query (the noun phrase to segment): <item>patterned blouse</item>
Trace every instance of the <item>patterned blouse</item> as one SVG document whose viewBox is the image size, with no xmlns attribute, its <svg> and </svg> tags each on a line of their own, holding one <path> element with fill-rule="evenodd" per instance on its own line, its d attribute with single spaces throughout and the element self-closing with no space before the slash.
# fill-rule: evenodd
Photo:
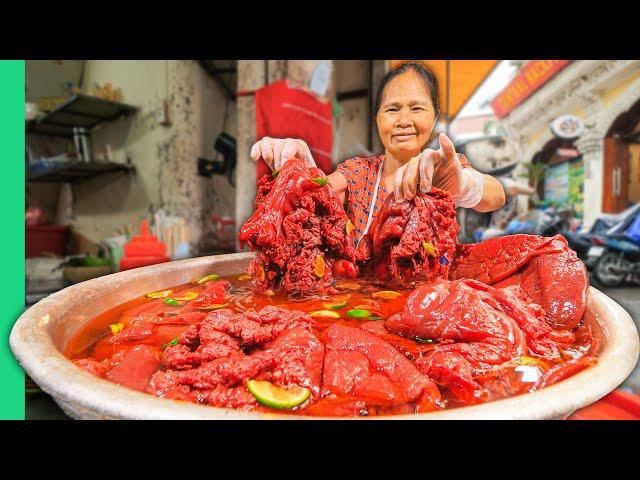
<svg viewBox="0 0 640 480">
<path fill-rule="evenodd" d="M 373 157 L 356 157 L 345 161 L 339 164 L 337 169 L 345 178 L 347 182 L 347 187 L 345 199 L 346 205 L 346 213 L 355 226 L 356 241 L 362 236 L 365 230 L 377 177 L 378 171 L 384 159 L 384 154 Z M 374 217 L 381 208 L 389 192 L 385 186 L 382 177 L 381 179 L 373 212 Z M 463 168 L 472 166 L 463 154 L 458 154 Z"/>
</svg>

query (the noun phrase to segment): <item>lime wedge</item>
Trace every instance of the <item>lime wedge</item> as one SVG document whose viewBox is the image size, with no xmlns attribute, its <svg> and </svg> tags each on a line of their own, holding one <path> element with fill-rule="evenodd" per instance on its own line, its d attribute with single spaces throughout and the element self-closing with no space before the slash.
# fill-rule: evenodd
<svg viewBox="0 0 640 480">
<path fill-rule="evenodd" d="M 145 294 L 145 297 L 155 299 L 168 297 L 172 292 L 173 290 L 168 289 L 170 290 L 168 290 L 153 292 Z"/>
<path fill-rule="evenodd" d="M 215 274 L 211 274 L 202 277 L 195 282 L 197 284 L 201 285 L 205 283 L 210 281 L 214 281 L 219 279 L 219 275 Z"/>
<path fill-rule="evenodd" d="M 346 301 L 342 301 L 344 302 L 325 302 L 322 304 L 326 309 L 339 310 L 347 306 L 348 302 Z"/>
<path fill-rule="evenodd" d="M 325 177 L 316 177 L 309 179 L 313 182 L 322 187 L 323 186 L 327 185 L 328 181 L 329 180 Z"/>
<path fill-rule="evenodd" d="M 320 310 L 309 313 L 309 316 L 314 317 L 323 317 L 336 318 L 340 318 L 340 314 L 332 310 Z"/>
<path fill-rule="evenodd" d="M 301 404 L 309 397 L 310 391 L 306 388 L 295 388 L 287 389 L 278 387 L 267 381 L 249 380 L 247 384 L 248 389 L 253 396 L 262 404 L 269 407 L 279 409 L 289 409 L 297 406 Z"/>
<path fill-rule="evenodd" d="M 212 304 L 200 307 L 197 307 L 198 309 L 203 310 L 214 310 L 223 308 L 229 305 L 228 303 L 225 303 L 221 304 Z"/>
<path fill-rule="evenodd" d="M 353 309 L 346 312 L 349 317 L 356 318 L 367 318 L 371 316 L 373 314 L 369 311 L 364 309 Z"/>
<path fill-rule="evenodd" d="M 398 292 L 390 290 L 385 290 L 383 291 L 379 291 L 372 294 L 372 297 L 378 299 L 392 300 L 393 299 L 398 298 L 401 294 Z"/>
<path fill-rule="evenodd" d="M 191 291 L 186 291 L 188 292 L 182 293 L 178 296 L 174 296 L 173 299 L 180 301 L 189 301 L 194 299 L 198 297 L 198 293 Z"/>
</svg>

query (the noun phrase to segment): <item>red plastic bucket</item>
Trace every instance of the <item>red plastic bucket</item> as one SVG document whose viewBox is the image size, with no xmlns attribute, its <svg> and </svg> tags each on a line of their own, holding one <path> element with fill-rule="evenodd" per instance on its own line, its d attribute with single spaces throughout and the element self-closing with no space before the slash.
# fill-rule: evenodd
<svg viewBox="0 0 640 480">
<path fill-rule="evenodd" d="M 640 397 L 621 390 L 616 390 L 589 406 L 581 409 L 577 411 L 568 418 L 570 420 L 640 420 Z"/>
<path fill-rule="evenodd" d="M 25 235 L 25 248 L 26 258 L 31 258 L 39 256 L 45 253 L 52 253 L 63 258 L 66 254 L 67 246 L 70 234 L 70 226 L 48 225 L 40 225 L 38 226 L 26 226 Z"/>
</svg>

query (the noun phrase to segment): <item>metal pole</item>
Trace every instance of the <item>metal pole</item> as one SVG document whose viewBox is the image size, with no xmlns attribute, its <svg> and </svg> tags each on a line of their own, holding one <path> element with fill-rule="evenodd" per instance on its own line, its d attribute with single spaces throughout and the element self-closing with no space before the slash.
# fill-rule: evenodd
<svg viewBox="0 0 640 480">
<path fill-rule="evenodd" d="M 449 136 L 450 132 L 450 60 L 446 60 L 446 117 L 447 121 L 446 126 L 446 135 Z"/>
<path fill-rule="evenodd" d="M 371 152 L 373 143 L 373 122 L 372 118 L 373 110 L 374 106 L 372 104 L 374 96 L 373 87 L 373 60 L 368 60 L 368 87 L 367 91 L 368 109 L 367 115 L 368 127 L 368 148 Z"/>
</svg>

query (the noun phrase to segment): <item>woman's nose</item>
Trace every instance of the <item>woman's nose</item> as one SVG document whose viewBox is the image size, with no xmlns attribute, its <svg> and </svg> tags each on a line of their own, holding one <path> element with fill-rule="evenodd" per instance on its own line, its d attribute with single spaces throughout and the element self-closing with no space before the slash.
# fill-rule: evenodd
<svg viewBox="0 0 640 480">
<path fill-rule="evenodd" d="M 401 110 L 397 123 L 397 126 L 402 128 L 411 126 L 411 119 L 409 113 Z"/>
</svg>

